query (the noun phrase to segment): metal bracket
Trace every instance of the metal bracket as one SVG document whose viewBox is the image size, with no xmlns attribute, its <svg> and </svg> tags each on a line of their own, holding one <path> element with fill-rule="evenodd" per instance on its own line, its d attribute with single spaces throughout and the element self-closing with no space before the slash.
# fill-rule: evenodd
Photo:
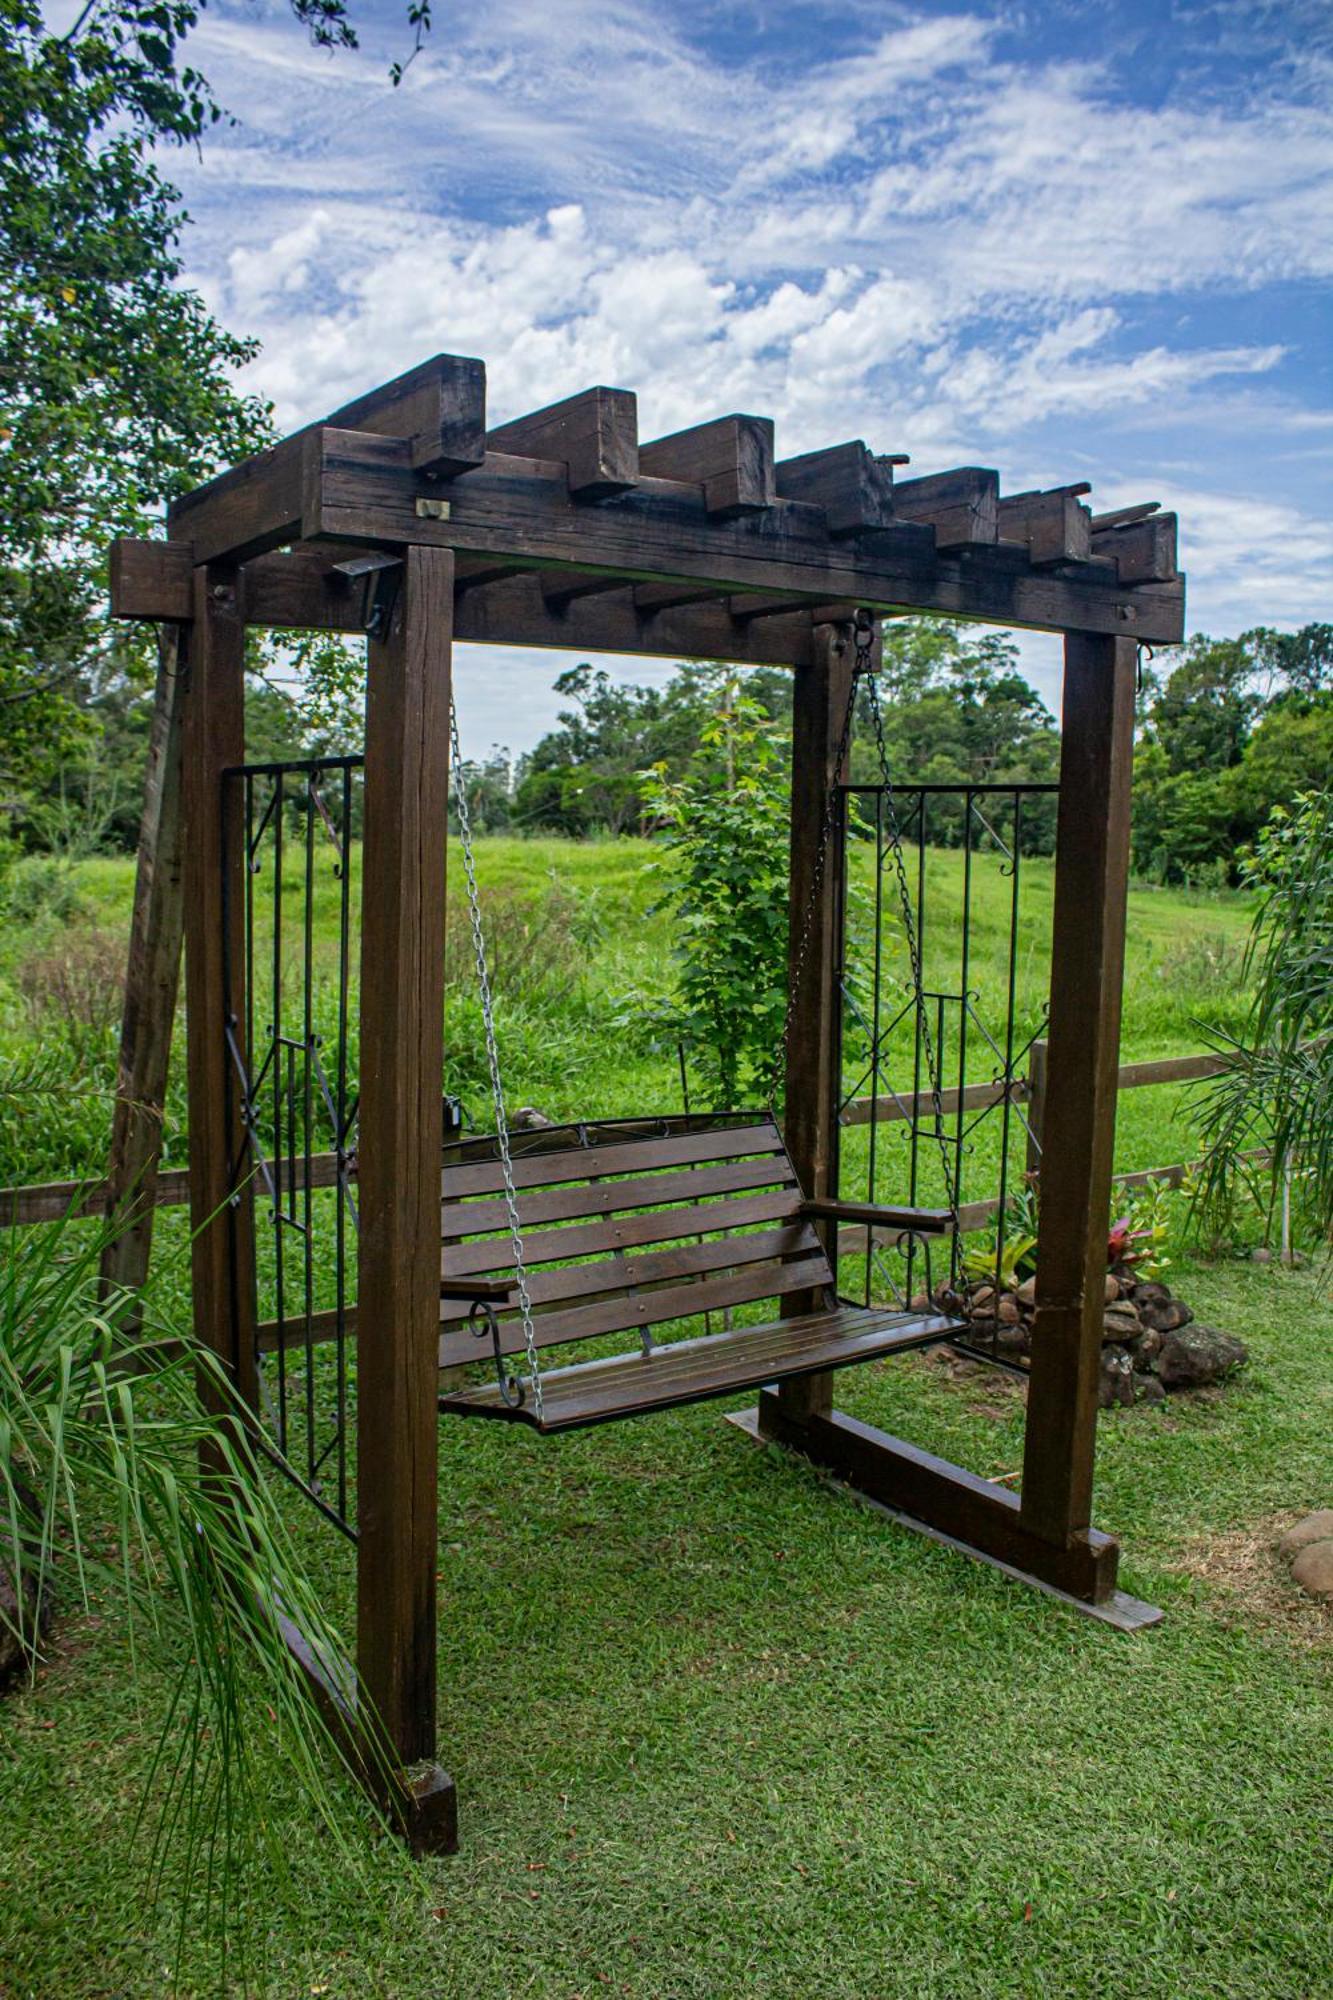
<svg viewBox="0 0 1333 2000">
<path fill-rule="evenodd" d="M 501 1399 L 507 1407 L 517 1410 L 525 1401 L 525 1387 L 507 1368 L 501 1346 L 499 1323 L 493 1306 L 484 1301 L 477 1301 L 471 1308 L 468 1318 L 475 1338 L 491 1340 Z"/>
</svg>

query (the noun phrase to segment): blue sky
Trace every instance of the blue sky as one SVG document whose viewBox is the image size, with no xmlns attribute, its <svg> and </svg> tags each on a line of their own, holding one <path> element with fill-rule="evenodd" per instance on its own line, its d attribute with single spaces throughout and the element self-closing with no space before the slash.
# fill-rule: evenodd
<svg viewBox="0 0 1333 2000">
<path fill-rule="evenodd" d="M 264 342 L 249 379 L 294 426 L 441 348 L 485 357 L 495 421 L 601 381 L 637 389 L 644 438 L 733 409 L 773 415 L 781 455 L 860 435 L 877 451 L 907 451 L 922 474 L 961 462 L 997 465 L 1008 491 L 1086 477 L 1100 508 L 1152 497 L 1180 510 L 1193 630 L 1333 618 L 1333 7 L 1325 0 L 1214 4 L 893 5 L 809 0 L 491 0 L 483 10 L 436 0 L 436 28 L 395 92 L 386 67 L 411 47 L 402 0 L 360 6 L 358 52 L 312 51 L 282 5 L 220 3 L 204 14 L 195 56 L 239 124 L 165 163 L 193 212 L 186 269 L 225 323 Z M 465 653 L 458 688 L 469 743 L 527 748 L 553 717 L 559 656 Z M 1052 641 L 1024 640 L 1027 669 L 1054 702 L 1059 669 Z"/>
</svg>

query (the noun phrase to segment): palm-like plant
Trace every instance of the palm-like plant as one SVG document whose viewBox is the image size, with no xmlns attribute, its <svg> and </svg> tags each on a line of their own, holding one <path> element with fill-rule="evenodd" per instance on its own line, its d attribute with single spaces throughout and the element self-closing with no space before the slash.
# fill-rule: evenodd
<svg viewBox="0 0 1333 2000">
<path fill-rule="evenodd" d="M 1255 995 L 1247 1028 L 1239 1039 L 1213 1034 L 1213 1046 L 1226 1058 L 1226 1069 L 1204 1087 L 1197 1121 L 1207 1149 L 1198 1179 L 1198 1199 L 1206 1211 L 1224 1211 L 1238 1182 L 1251 1187 L 1270 1221 L 1288 1170 L 1298 1174 L 1304 1208 L 1323 1236 L 1333 1233 L 1333 791 L 1301 795 L 1291 809 L 1276 808 L 1260 838 L 1246 875 L 1260 892 L 1247 953 L 1247 971 L 1255 980 Z"/>
<path fill-rule="evenodd" d="M 98 1265 L 106 1228 L 64 1221 L 39 1230 L 10 1229 L 0 1269 L 0 1563 L 15 1586 L 8 1624 L 36 1660 L 44 1643 L 31 1609 L 57 1596 L 68 1607 L 111 1583 L 139 1662 L 166 1663 L 172 1688 L 141 1813 L 157 1882 L 169 1877 L 186 1910 L 196 1889 L 219 1900 L 224 1921 L 239 1872 L 258 1846 L 270 1865 L 282 1857 L 268 1834 L 258 1760 L 277 1756 L 345 1847 L 348 1835 L 332 1773 L 342 1755 L 284 1638 L 284 1620 L 300 1626 L 318 1658 L 336 1659 L 338 1642 L 287 1532 L 274 1492 L 255 1469 L 224 1370 L 210 1356 L 162 1328 L 127 1341 L 116 1336 L 117 1301 L 98 1297 Z"/>
</svg>

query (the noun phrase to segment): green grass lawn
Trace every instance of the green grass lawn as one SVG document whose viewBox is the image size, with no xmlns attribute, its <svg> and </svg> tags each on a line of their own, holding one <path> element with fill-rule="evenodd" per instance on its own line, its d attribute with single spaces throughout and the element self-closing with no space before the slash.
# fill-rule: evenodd
<svg viewBox="0 0 1333 2000">
<path fill-rule="evenodd" d="M 1254 1353 L 1245 1381 L 1213 1399 L 1104 1417 L 1097 1517 L 1125 1537 L 1125 1585 L 1165 1607 L 1166 1623 L 1130 1639 L 893 1525 L 775 1452 L 754 1449 L 706 1407 L 564 1440 L 448 1423 L 441 1428 L 441 1752 L 460 1782 L 464 1853 L 410 1867 L 381 1839 L 352 1873 L 293 1803 L 276 1750 L 265 1784 L 291 1880 L 250 1882 L 242 1914 L 253 1991 L 267 1994 L 757 1996 L 1161 1995 L 1321 2000 L 1333 1987 L 1328 1858 L 1333 1792 L 1333 1656 L 1324 1614 L 1296 1612 L 1262 1550 L 1274 1519 L 1333 1496 L 1326 1302 L 1311 1278 L 1242 1264 L 1188 1272 L 1184 1287 L 1200 1312 L 1244 1333 Z M 146 1917 L 129 1829 L 160 1716 L 151 1685 L 136 1705 L 124 1652 L 102 1629 L 75 1618 L 33 1692 L 6 1702 L 0 1852 L 0 1989 L 7 1997 L 167 1993 L 173 1911 Z M 937 1362 L 876 1364 L 843 1378 L 847 1408 L 991 1474 L 1013 1471 L 1022 1450 L 1019 1397 L 989 1372 L 955 1381 Z M 203 1919 L 185 1949 L 184 1992 L 242 1991 L 239 1969 L 220 1982 L 216 1928 Z M 327 1529 L 309 1527 L 306 1547 L 350 1619 L 350 1558 Z"/>
<path fill-rule="evenodd" d="M 1251 1367 L 1226 1391 L 1108 1414 L 1101 1422 L 1097 1520 L 1124 1538 L 1123 1585 L 1165 1608 L 1162 1626 L 1129 1638 L 903 1529 L 827 1487 L 805 1466 L 743 1440 L 711 1405 L 550 1442 L 510 1427 L 442 1423 L 440 1435 L 440 1755 L 459 1781 L 464 1850 L 457 1858 L 412 1864 L 374 1833 L 350 1868 L 295 1800 L 277 1744 L 263 1747 L 266 1807 L 290 1866 L 286 1879 L 250 1878 L 236 1921 L 248 1959 L 222 1973 L 217 1913 L 191 1912 L 179 1990 L 506 2000 L 508 1995 L 971 2000 L 1000 1996 L 1323 2000 L 1332 1992 L 1333 1620 L 1293 1599 L 1269 1552 L 1282 1520 L 1333 1499 L 1333 1332 L 1323 1278 L 1232 1259 L 1205 1265 L 1185 1257 L 1173 1277 L 1198 1314 L 1248 1341 Z M 161 1722 L 163 1689 L 151 1680 L 136 1694 L 123 1641 L 95 1617 L 68 1616 L 34 1689 L 0 1704 L 0 1997 L 167 1994 L 179 1910 L 147 1910 L 133 1824 Z M 509 1030 L 514 1099 L 591 1115 L 677 1103 L 673 1066 L 636 1037 L 625 995 L 663 992 L 671 967 L 640 846 L 489 841 L 481 855 L 491 888 L 555 871 L 598 919 L 588 967 L 550 1013 L 516 980 Z M 1126 1002 L 1127 1058 L 1198 1048 L 1197 1015 L 1235 1016 L 1234 946 L 1246 929 L 1243 902 L 1135 891 Z M 1011 1476 L 1021 1463 L 1022 1396 L 1009 1377 L 914 1357 L 854 1370 L 841 1379 L 844 1408 L 990 1476 Z M 1125 1168 L 1185 1156 L 1179 1091 L 1126 1097 L 1117 1156 Z M 351 1551 L 294 1500 L 293 1521 L 345 1629 L 352 1627 Z M 87 870 L 79 892 L 104 923 L 124 921 L 130 871 L 109 861 Z M 31 1045 L 12 936 L 0 961 L 7 1049 Z M 1030 864 L 1034 980 L 1039 978 L 1050 870 Z M 942 910 L 957 857 L 931 855 Z M 349 1785 L 348 1821 L 370 1820 Z M 168 1254 L 182 1220 L 162 1218 Z"/>
</svg>

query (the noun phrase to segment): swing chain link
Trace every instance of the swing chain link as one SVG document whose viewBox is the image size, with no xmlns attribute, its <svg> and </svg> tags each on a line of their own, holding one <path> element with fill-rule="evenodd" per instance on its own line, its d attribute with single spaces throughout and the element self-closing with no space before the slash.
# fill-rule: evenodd
<svg viewBox="0 0 1333 2000">
<path fill-rule="evenodd" d="M 510 1146 L 509 1130 L 499 1063 L 494 1014 L 474 860 L 470 814 L 466 793 L 455 702 L 450 694 L 450 745 L 465 874 L 471 935 L 482 1014 L 498 1151 L 502 1172 L 505 1204 L 528 1373 L 536 1417 L 540 1422 L 543 1412 L 541 1377 L 524 1254 Z M 523 1400 L 520 1384 L 518 1401 Z"/>
</svg>

